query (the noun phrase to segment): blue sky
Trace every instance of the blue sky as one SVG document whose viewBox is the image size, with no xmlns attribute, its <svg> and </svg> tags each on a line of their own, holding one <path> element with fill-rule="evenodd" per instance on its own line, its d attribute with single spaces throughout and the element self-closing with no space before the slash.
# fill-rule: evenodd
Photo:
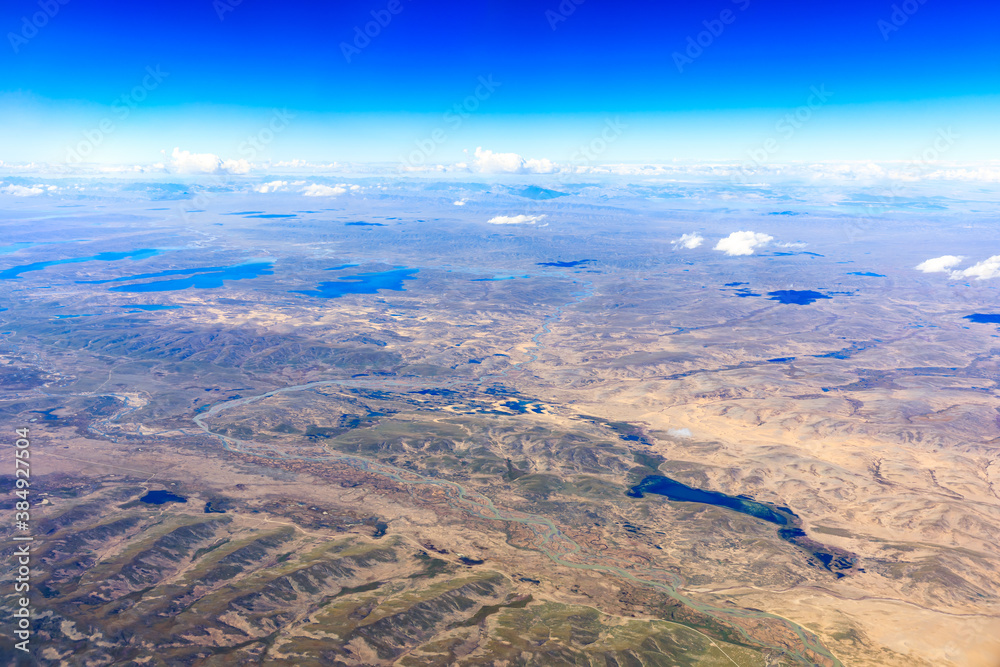
<svg viewBox="0 0 1000 667">
<path fill-rule="evenodd" d="M 3 130 L 0 161 L 65 161 L 68 148 L 91 136 L 88 161 L 153 163 L 174 147 L 236 159 L 248 153 L 239 146 L 269 124 L 276 107 L 295 116 L 255 157 L 259 160 L 396 161 L 440 129 L 430 161 L 458 161 L 477 146 L 564 161 L 614 117 L 629 127 L 602 157 L 613 161 L 741 160 L 772 137 L 778 144 L 768 160 L 908 159 L 928 145 L 940 128 L 950 126 L 961 137 L 946 158 L 972 160 L 997 157 L 1000 102 L 1000 40 L 995 39 L 1000 9 L 989 2 L 785 2 L 750 0 L 677 3 L 566 1 L 457 3 L 410 0 L 329 3 L 252 0 L 182 0 L 172 3 L 129 3 L 88 0 L 14 0 L 4 12 L 0 109 Z M 815 104 L 790 136 L 781 119 L 811 101 Z M 831 92 L 820 102 L 810 98 L 813 88 Z M 355 38 L 367 26 L 376 36 Z M 480 76 L 498 84 L 482 89 Z"/>
</svg>

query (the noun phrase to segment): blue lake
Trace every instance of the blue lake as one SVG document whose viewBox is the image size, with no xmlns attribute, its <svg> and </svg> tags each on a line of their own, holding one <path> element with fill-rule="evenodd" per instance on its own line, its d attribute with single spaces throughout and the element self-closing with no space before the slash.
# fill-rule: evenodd
<svg viewBox="0 0 1000 667">
<path fill-rule="evenodd" d="M 149 258 L 161 254 L 163 250 L 151 249 L 142 249 L 134 251 L 118 252 L 104 252 L 92 256 L 37 262 L 11 267 L 0 272 L 0 279 L 15 279 L 24 273 L 41 270 L 53 266 L 94 261 L 117 261 L 125 259 L 139 260 Z"/>
<path fill-rule="evenodd" d="M 182 308 L 182 306 L 176 305 L 159 305 L 151 304 L 149 305 L 136 305 L 126 306 L 128 305 L 118 306 L 121 308 L 127 308 L 142 311 L 157 311 Z"/>
<path fill-rule="evenodd" d="M 563 268 L 570 268 L 583 265 L 589 263 L 596 261 L 588 258 L 582 260 L 566 261 L 540 262 L 536 264 L 540 266 Z"/>
<path fill-rule="evenodd" d="M 762 503 L 740 496 L 732 496 L 718 492 L 696 489 L 661 475 L 649 475 L 625 493 L 630 497 L 642 498 L 644 493 L 662 495 L 671 501 L 697 503 L 723 507 L 779 526 L 777 533 L 779 538 L 808 552 L 811 558 L 810 563 L 834 573 L 838 579 L 847 575 L 843 572 L 853 570 L 857 564 L 857 557 L 841 549 L 824 545 L 814 541 L 801 529 L 801 520 L 787 507 Z"/>
<path fill-rule="evenodd" d="M 382 272 L 362 273 L 343 277 L 338 280 L 320 283 L 316 290 L 298 290 L 290 292 L 320 298 L 336 298 L 348 294 L 374 294 L 381 290 L 404 291 L 403 282 L 412 279 L 419 269 L 398 268 Z"/>
<path fill-rule="evenodd" d="M 160 505 L 170 502 L 186 503 L 187 499 L 184 497 L 165 490 L 150 491 L 139 499 L 143 503 Z"/>
<path fill-rule="evenodd" d="M 966 319 L 974 323 L 1000 324 L 1000 314 L 987 314 L 978 313 L 966 316 L 962 319 Z"/>
<path fill-rule="evenodd" d="M 191 288 L 204 289 L 222 288 L 225 281 L 245 280 L 264 275 L 273 275 L 272 262 L 257 262 L 225 267 L 209 267 L 197 269 L 170 270 L 152 274 L 142 274 L 126 278 L 118 279 L 114 282 L 172 275 L 194 274 L 182 278 L 110 287 L 110 291 L 120 292 L 141 293 L 182 290 Z"/>
<path fill-rule="evenodd" d="M 846 275 L 851 275 L 869 277 L 886 277 L 885 275 L 872 272 L 850 272 Z"/>
<path fill-rule="evenodd" d="M 785 304 L 807 305 L 813 303 L 819 299 L 830 299 L 831 297 L 819 292 L 808 290 L 779 290 L 777 291 L 767 292 L 770 299 Z"/>
<path fill-rule="evenodd" d="M 661 475 L 651 475 L 646 477 L 628 491 L 627 496 L 641 499 L 646 492 L 664 496 L 669 500 L 707 504 L 726 508 L 782 526 L 787 525 L 792 517 L 791 512 L 787 515 L 762 503 L 713 491 L 706 491 L 694 488 Z"/>
<path fill-rule="evenodd" d="M 106 284 L 116 282 L 121 282 L 178 275 L 189 275 L 199 273 L 219 272 L 228 270 L 233 267 L 225 266 L 215 266 L 213 267 L 203 267 L 188 269 L 174 269 L 135 275 L 103 280 L 81 281 L 75 281 L 79 284 Z"/>
<path fill-rule="evenodd" d="M 731 282 L 729 283 L 725 283 L 723 288 L 720 288 L 720 291 L 732 291 L 734 295 L 741 298 L 754 297 L 761 297 L 760 293 L 753 292 L 749 287 L 744 287 L 750 283 L 744 282 Z"/>
</svg>

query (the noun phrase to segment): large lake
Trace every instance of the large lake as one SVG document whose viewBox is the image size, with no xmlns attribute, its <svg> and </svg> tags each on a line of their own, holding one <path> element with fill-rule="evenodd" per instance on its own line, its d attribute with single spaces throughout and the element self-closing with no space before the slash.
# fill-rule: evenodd
<svg viewBox="0 0 1000 667">
<path fill-rule="evenodd" d="M 651 475 L 646 477 L 638 484 L 632 487 L 626 494 L 631 497 L 640 498 L 646 493 L 650 493 L 664 496 L 673 501 L 692 502 L 720 506 L 782 526 L 787 525 L 792 517 L 791 513 L 785 514 L 779 510 L 758 502 L 713 491 L 707 491 L 691 487 L 661 475 Z"/>
<path fill-rule="evenodd" d="M 805 305 L 813 303 L 819 299 L 830 299 L 831 297 L 825 294 L 811 290 L 780 290 L 768 292 L 769 298 L 783 304 L 788 304 Z"/>
<path fill-rule="evenodd" d="M 182 290 L 191 288 L 210 289 L 223 287 L 225 281 L 245 280 L 264 275 L 273 275 L 273 262 L 255 262 L 229 266 L 168 270 L 154 273 L 140 274 L 116 279 L 100 281 L 86 281 L 98 284 L 139 280 L 179 275 L 186 277 L 110 287 L 110 291 L 120 292 L 141 293 Z"/>
<path fill-rule="evenodd" d="M 856 564 L 856 557 L 843 550 L 814 542 L 801 528 L 801 520 L 788 508 L 758 502 L 747 498 L 694 488 L 661 475 L 649 475 L 625 493 L 630 497 L 642 498 L 645 493 L 661 495 L 672 501 L 698 503 L 722 507 L 760 519 L 779 526 L 778 537 L 808 552 L 815 560 L 811 562 L 832 572 L 839 578 L 845 576 L 844 571 L 852 570 Z"/>
<path fill-rule="evenodd" d="M 117 261 L 125 259 L 131 259 L 135 260 L 144 259 L 160 254 L 163 250 L 153 249 L 140 249 L 140 250 L 121 252 L 104 252 L 89 256 L 46 261 L 19 265 L 0 271 L 0 279 L 16 279 L 22 274 L 42 270 L 49 267 L 68 264 L 96 261 Z"/>
<path fill-rule="evenodd" d="M 403 281 L 412 279 L 419 269 L 398 268 L 381 272 L 361 273 L 343 277 L 338 280 L 320 283 L 316 290 L 296 290 L 291 292 L 319 298 L 337 298 L 347 294 L 373 294 L 381 290 L 404 291 Z"/>
</svg>

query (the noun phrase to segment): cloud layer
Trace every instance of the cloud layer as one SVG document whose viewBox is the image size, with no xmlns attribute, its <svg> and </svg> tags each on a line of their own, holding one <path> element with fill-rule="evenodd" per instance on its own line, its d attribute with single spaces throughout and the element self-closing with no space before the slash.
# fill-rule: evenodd
<svg viewBox="0 0 1000 667">
<path fill-rule="evenodd" d="M 0 188 L 0 193 L 21 197 L 37 196 L 45 192 L 45 187 L 41 185 L 25 186 L 14 184 L 9 184 Z M 55 190 L 56 186 L 49 186 L 48 190 Z"/>
<path fill-rule="evenodd" d="M 250 163 L 245 160 L 224 160 L 213 153 L 194 153 L 175 147 L 171 154 L 172 161 L 170 166 L 172 171 L 183 174 L 247 174 L 251 168 Z"/>
<path fill-rule="evenodd" d="M 968 279 L 983 280 L 992 279 L 1000 277 L 1000 255 L 995 255 L 974 264 L 964 269 L 954 269 L 966 258 L 962 256 L 950 255 L 946 255 L 929 259 L 917 265 L 914 269 L 927 273 L 948 273 L 950 278 L 954 280 L 964 280 Z"/>
<path fill-rule="evenodd" d="M 286 189 L 289 184 L 289 181 L 275 180 L 255 187 L 254 190 L 259 193 L 268 193 L 277 192 Z"/>
<path fill-rule="evenodd" d="M 302 196 L 317 197 L 325 197 L 341 195 L 347 192 L 348 188 L 343 185 L 331 186 L 320 184 L 310 184 L 301 190 Z"/>
<path fill-rule="evenodd" d="M 699 234 L 695 232 L 691 233 L 685 233 L 678 239 L 671 241 L 672 245 L 676 248 L 694 249 L 702 245 L 705 239 Z"/>
<path fill-rule="evenodd" d="M 959 264 L 964 258 L 963 256 L 947 255 L 929 259 L 917 265 L 915 268 L 920 271 L 927 273 L 944 272 Z"/>
<path fill-rule="evenodd" d="M 951 272 L 951 279 L 973 278 L 977 280 L 982 280 L 1000 277 L 1000 255 L 994 255 L 965 269 Z"/>
<path fill-rule="evenodd" d="M 529 215 L 522 214 L 514 216 L 496 216 L 486 221 L 490 224 L 533 224 L 541 220 L 547 216 L 543 214 L 539 215 Z"/>
<path fill-rule="evenodd" d="M 497 153 L 477 147 L 474 154 L 474 166 L 478 172 L 495 174 L 504 173 L 520 174 L 535 173 L 540 174 L 558 172 L 558 167 L 547 159 L 538 160 L 534 159 L 527 159 L 516 153 Z"/>
<path fill-rule="evenodd" d="M 732 233 L 727 237 L 719 240 L 714 249 L 731 256 L 737 256 L 752 255 L 756 249 L 763 247 L 774 238 L 767 234 L 748 231 L 738 231 Z"/>
<path fill-rule="evenodd" d="M 304 196 L 315 197 L 329 197 L 341 195 L 350 192 L 361 190 L 361 185 L 341 183 L 333 186 L 321 184 L 310 184 L 298 191 Z"/>
</svg>

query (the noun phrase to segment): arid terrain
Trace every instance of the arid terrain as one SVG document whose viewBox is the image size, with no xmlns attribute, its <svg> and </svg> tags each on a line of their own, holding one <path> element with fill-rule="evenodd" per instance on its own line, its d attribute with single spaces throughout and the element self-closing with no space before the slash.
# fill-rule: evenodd
<svg viewBox="0 0 1000 667">
<path fill-rule="evenodd" d="M 947 253 L 970 255 L 999 238 L 995 220 L 971 204 L 866 217 L 797 188 L 734 201 L 675 185 L 571 184 L 543 202 L 511 187 L 447 182 L 433 188 L 363 182 L 358 193 L 322 201 L 221 193 L 198 208 L 157 184 L 95 198 L 13 206 L 0 219 L 7 248 L 0 258 L 0 475 L 4 480 L 2 597 L 8 613 L 14 608 L 15 429 L 30 430 L 33 660 L 50 665 L 656 665 L 988 667 L 1000 666 L 1000 331 L 968 316 L 1000 310 L 992 283 L 913 270 L 920 261 Z M 741 506 L 671 500 L 650 489 L 659 475 Z M 772 240 L 744 256 L 714 251 L 715 241 L 741 229 L 766 232 Z M 545 224 L 487 224 L 492 215 L 544 210 Z M 12 633 L 0 632 L 1 662 L 15 664 Z M 694 231 L 709 239 L 691 250 L 671 241 Z M 150 491 L 168 491 L 168 502 L 150 503 Z"/>
</svg>

